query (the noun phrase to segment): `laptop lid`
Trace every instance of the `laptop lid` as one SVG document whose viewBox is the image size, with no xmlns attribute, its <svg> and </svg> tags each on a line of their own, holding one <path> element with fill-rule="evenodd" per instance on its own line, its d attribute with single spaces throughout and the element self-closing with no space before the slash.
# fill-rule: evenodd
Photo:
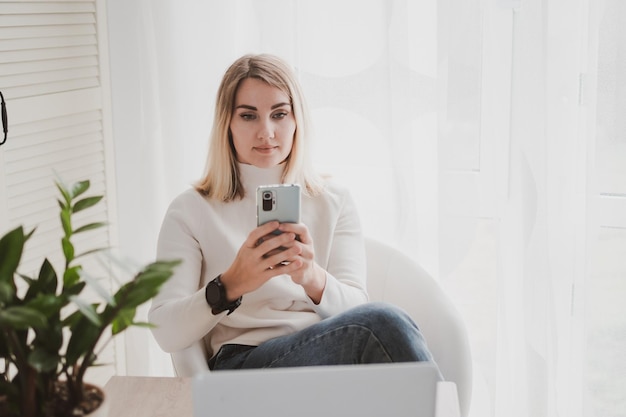
<svg viewBox="0 0 626 417">
<path fill-rule="evenodd" d="M 195 377 L 192 383 L 194 417 L 239 417 L 243 416 L 258 417 L 332 417 L 337 416 L 382 417 L 386 416 L 401 417 L 435 417 L 436 386 L 440 379 L 438 370 L 431 362 L 355 365 L 262 369 L 206 372 Z"/>
</svg>

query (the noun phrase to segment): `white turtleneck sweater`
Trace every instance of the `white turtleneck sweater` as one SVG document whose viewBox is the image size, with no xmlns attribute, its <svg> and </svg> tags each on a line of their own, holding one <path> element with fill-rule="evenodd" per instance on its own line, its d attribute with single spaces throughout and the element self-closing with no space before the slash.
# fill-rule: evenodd
<svg viewBox="0 0 626 417">
<path fill-rule="evenodd" d="M 179 351 L 202 339 L 210 355 L 215 354 L 223 344 L 232 343 L 256 346 L 269 339 L 294 332 L 367 301 L 364 242 L 355 205 L 347 190 L 329 182 L 323 194 L 317 197 L 302 196 L 301 220 L 308 228 L 313 239 L 316 261 L 327 273 L 327 281 L 320 304 L 313 303 L 300 285 L 294 283 L 288 275 L 278 275 L 253 292 L 243 295 L 242 305 L 229 316 L 224 312 L 214 316 L 205 299 L 205 285 L 230 266 L 243 242 L 256 226 L 256 189 L 258 185 L 279 184 L 283 166 L 265 169 L 239 164 L 246 197 L 227 203 L 208 199 L 193 189 L 186 190 L 172 202 L 164 218 L 158 241 L 157 258 L 162 260 L 181 259 L 182 263 L 153 300 L 149 315 L 150 322 L 156 325 L 152 332 L 161 347 L 166 352 Z"/>
</svg>

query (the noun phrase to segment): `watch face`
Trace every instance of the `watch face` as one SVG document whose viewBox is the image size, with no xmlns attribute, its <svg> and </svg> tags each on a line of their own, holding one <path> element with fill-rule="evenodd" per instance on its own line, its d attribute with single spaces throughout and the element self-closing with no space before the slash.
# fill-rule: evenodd
<svg viewBox="0 0 626 417">
<path fill-rule="evenodd" d="M 220 303 L 221 299 L 221 290 L 218 284 L 214 282 L 210 282 L 207 287 L 206 292 L 206 297 L 207 301 L 211 306 L 215 306 Z"/>
</svg>

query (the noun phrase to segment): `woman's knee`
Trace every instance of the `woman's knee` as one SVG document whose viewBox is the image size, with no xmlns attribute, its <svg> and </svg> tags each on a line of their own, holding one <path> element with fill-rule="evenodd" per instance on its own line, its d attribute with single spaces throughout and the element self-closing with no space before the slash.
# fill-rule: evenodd
<svg viewBox="0 0 626 417">
<path fill-rule="evenodd" d="M 356 316 L 355 323 L 367 328 L 371 334 L 385 349 L 395 361 L 424 360 L 431 360 L 432 356 L 428 350 L 426 342 L 416 323 L 412 319 L 404 310 L 394 305 L 383 302 L 371 302 L 361 306 L 354 311 Z"/>
<path fill-rule="evenodd" d="M 382 326 L 385 328 L 389 328 L 389 326 L 406 328 L 407 327 L 419 330 L 418 326 L 408 314 L 408 313 L 401 308 L 390 303 L 384 302 L 369 302 L 357 307 L 354 312 L 364 320 L 367 321 L 376 326 Z"/>
</svg>

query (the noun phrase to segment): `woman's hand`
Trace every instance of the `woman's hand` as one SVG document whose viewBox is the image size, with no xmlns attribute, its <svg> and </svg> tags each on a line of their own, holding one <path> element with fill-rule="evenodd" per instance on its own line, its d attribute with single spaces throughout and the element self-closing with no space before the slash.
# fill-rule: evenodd
<svg viewBox="0 0 626 417">
<path fill-rule="evenodd" d="M 326 283 L 326 271 L 315 262 L 315 253 L 312 238 L 306 226 L 301 223 L 297 224 L 293 223 L 281 223 L 278 229 L 285 234 L 294 235 L 298 237 L 283 246 L 294 255 L 287 258 L 290 267 L 294 268 L 289 272 L 281 270 L 281 273 L 289 273 L 294 282 L 302 286 L 311 300 L 317 304 L 321 301 L 322 296 Z M 291 252 L 293 248 L 298 248 L 295 252 Z"/>
<path fill-rule="evenodd" d="M 287 232 L 276 235 L 272 233 L 280 227 L 277 221 L 267 223 L 253 230 L 241 246 L 232 264 L 221 276 L 221 280 L 226 290 L 227 300 L 234 300 L 247 293 L 254 291 L 274 276 L 281 274 L 291 274 L 302 266 L 302 261 L 294 262 L 303 248 L 296 244 L 296 232 Z"/>
<path fill-rule="evenodd" d="M 316 263 L 312 239 L 305 224 L 269 222 L 252 231 L 242 245 L 230 267 L 221 276 L 221 280 L 226 290 L 227 300 L 234 300 L 247 293 L 254 291 L 270 279 L 281 274 L 289 274 L 294 282 L 302 286 L 309 297 L 316 303 L 320 302 L 326 282 L 326 272 Z M 282 234 L 273 234 L 278 229 Z"/>
</svg>

